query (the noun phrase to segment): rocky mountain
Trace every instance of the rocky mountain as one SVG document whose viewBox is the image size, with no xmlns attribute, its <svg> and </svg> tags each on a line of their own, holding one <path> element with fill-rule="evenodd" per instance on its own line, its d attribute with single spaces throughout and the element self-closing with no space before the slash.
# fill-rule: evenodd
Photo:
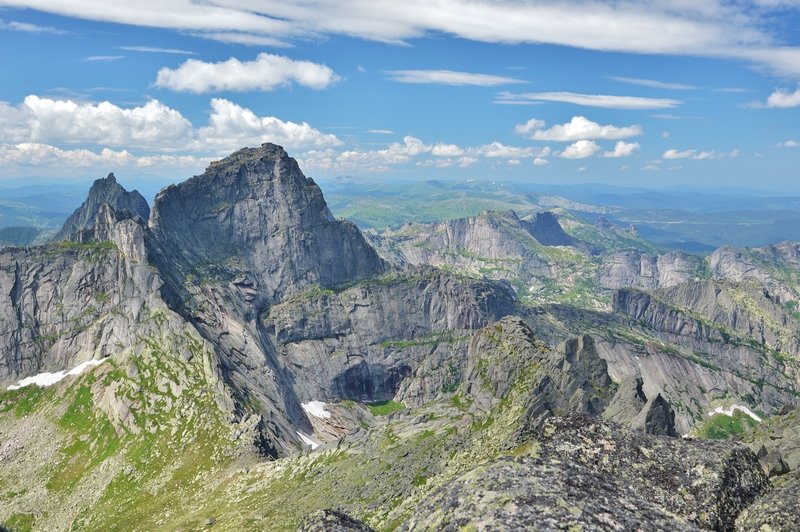
<svg viewBox="0 0 800 532">
<path fill-rule="evenodd" d="M 84 230 L 91 229 L 97 219 L 101 209 L 105 206 L 109 207 L 121 217 L 126 217 L 134 219 L 138 218 L 144 222 L 148 219 L 150 210 L 146 200 L 136 191 L 127 192 L 122 186 L 118 184 L 112 172 L 105 178 L 96 180 L 92 186 L 85 202 L 66 220 L 61 229 L 54 237 L 53 241 L 60 241 L 74 239 L 81 239 L 81 234 Z"/>
<path fill-rule="evenodd" d="M 212 163 L 205 173 L 160 191 L 151 210 L 109 177 L 94 184 L 85 203 L 64 226 L 61 242 L 0 251 L 0 466 L 0 521 L 14 530 L 198 529 L 363 530 L 548 527 L 722 529 L 784 522 L 754 511 L 793 493 L 794 418 L 780 415 L 798 403 L 796 320 L 790 298 L 796 285 L 787 268 L 796 257 L 789 245 L 745 253 L 764 275 L 680 254 L 662 255 L 615 250 L 598 254 L 562 229 L 556 215 L 543 213 L 528 221 L 508 212 L 405 227 L 366 238 L 352 223 L 333 218 L 319 188 L 279 146 L 265 144 Z M 724 421 L 740 422 L 773 416 L 740 443 L 701 440 Z"/>
</svg>

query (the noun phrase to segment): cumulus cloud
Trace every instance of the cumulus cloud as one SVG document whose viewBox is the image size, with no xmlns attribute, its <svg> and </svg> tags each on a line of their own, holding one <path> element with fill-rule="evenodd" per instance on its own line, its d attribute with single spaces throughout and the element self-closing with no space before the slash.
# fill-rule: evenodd
<svg viewBox="0 0 800 532">
<path fill-rule="evenodd" d="M 273 142 L 292 148 L 334 147 L 343 144 L 335 135 L 322 133 L 307 123 L 295 123 L 268 116 L 259 116 L 249 109 L 224 99 L 212 99 L 208 126 L 197 128 L 179 112 L 156 100 L 152 100 L 141 106 L 126 108 L 108 102 L 92 103 L 53 99 L 30 95 L 18 106 L 0 102 L 0 143 L 14 144 L 25 143 L 48 145 L 77 144 L 168 152 L 192 151 L 201 152 L 215 151 L 221 153 L 239 148 L 243 145 Z"/>
<path fill-rule="evenodd" d="M 573 116 L 569 123 L 554 126 L 549 129 L 544 129 L 546 124 L 543 120 L 532 119 L 515 127 L 515 133 L 535 140 L 569 142 L 580 140 L 603 139 L 613 140 L 642 135 L 642 128 L 638 125 L 623 127 L 618 127 L 611 125 L 601 125 L 582 116 Z"/>
<path fill-rule="evenodd" d="M 604 157 L 609 158 L 616 158 L 627 157 L 631 156 L 634 152 L 640 149 L 639 143 L 627 143 L 623 141 L 618 141 L 615 146 L 614 151 L 608 151 L 604 152 Z"/>
<path fill-rule="evenodd" d="M 672 108 L 680 105 L 683 101 L 673 99 L 610 95 L 595 95 L 566 92 L 515 93 L 501 92 L 496 97 L 494 103 L 509 104 L 524 104 L 530 102 L 555 102 L 570 103 L 575 105 L 613 109 L 620 109 L 635 110 Z"/>
<path fill-rule="evenodd" d="M 505 84 L 523 83 L 525 81 L 509 77 L 478 73 L 463 72 L 448 70 L 391 70 L 386 72 L 388 79 L 398 82 L 416 84 L 438 84 L 459 86 L 462 85 L 493 86 Z"/>
<path fill-rule="evenodd" d="M 175 69 L 163 68 L 157 73 L 156 86 L 181 92 L 204 93 L 215 91 L 250 91 L 254 90 L 267 91 L 293 83 L 319 90 L 326 88 L 341 79 L 334 71 L 325 65 L 315 63 L 308 61 L 297 61 L 284 56 L 262 53 L 254 60 L 243 62 L 233 57 L 226 61 L 215 63 L 209 63 L 191 58 Z"/>
<path fill-rule="evenodd" d="M 549 160 L 543 157 L 535 157 L 532 164 L 536 166 L 545 166 L 550 164 Z"/>
<path fill-rule="evenodd" d="M 601 150 L 600 146 L 595 142 L 591 140 L 578 140 L 578 141 L 566 147 L 564 150 L 557 154 L 558 157 L 569 159 L 584 159 L 592 156 Z"/>
<path fill-rule="evenodd" d="M 11 145 L 0 145 L 0 175 L 16 168 L 30 166 L 35 166 L 38 170 L 42 168 L 89 168 L 93 167 L 112 168 L 128 167 L 145 168 L 192 168 L 199 169 L 207 165 L 213 159 L 209 157 L 199 157 L 191 155 L 155 155 L 137 156 L 126 150 L 117 151 L 107 148 L 97 151 L 80 148 L 76 149 L 64 149 L 43 143 L 20 143 Z"/>
<path fill-rule="evenodd" d="M 437 143 L 432 149 L 431 153 L 436 156 L 445 157 L 453 157 L 460 156 L 464 154 L 464 149 L 454 144 L 449 144 Z"/>
<path fill-rule="evenodd" d="M 778 145 L 780 147 L 793 148 L 800 147 L 800 142 L 793 140 L 788 140 Z"/>
<path fill-rule="evenodd" d="M 141 106 L 123 109 L 109 102 L 93 103 L 80 103 L 69 100 L 57 100 L 29 94 L 22 104 L 16 107 L 7 105 L 0 107 L 0 141 L 11 142 L 31 141 L 37 143 L 97 144 L 133 148 L 160 148 L 167 144 L 184 142 L 191 134 L 192 124 L 177 111 L 154 99 Z"/>
<path fill-rule="evenodd" d="M 780 89 L 773 92 L 768 98 L 765 105 L 770 108 L 791 108 L 800 106 L 800 86 L 795 91 L 791 92 L 785 89 Z"/>
<path fill-rule="evenodd" d="M 483 145 L 477 149 L 477 153 L 486 157 L 493 158 L 507 158 L 511 159 L 518 158 L 528 158 L 539 154 L 541 150 L 530 147 L 518 147 L 508 146 L 496 141 L 489 144 Z"/>
<path fill-rule="evenodd" d="M 713 159 L 719 157 L 718 153 L 712 150 L 701 151 L 692 149 L 680 151 L 675 149 L 671 149 L 664 152 L 662 156 L 663 159 L 668 160 L 685 159 L 702 160 Z"/>
</svg>

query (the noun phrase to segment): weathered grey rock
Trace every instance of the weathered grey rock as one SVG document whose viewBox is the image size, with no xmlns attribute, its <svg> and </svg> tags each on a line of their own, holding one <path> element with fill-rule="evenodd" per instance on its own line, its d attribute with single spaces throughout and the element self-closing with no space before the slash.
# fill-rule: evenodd
<svg viewBox="0 0 800 532">
<path fill-rule="evenodd" d="M 654 255 L 635 250 L 625 250 L 604 255 L 596 276 L 596 281 L 599 285 L 611 289 L 630 287 L 649 289 L 674 286 L 689 281 L 696 276 L 702 265 L 704 259 L 679 252 L 672 252 L 662 255 Z"/>
<path fill-rule="evenodd" d="M 341 511 L 329 509 L 316 511 L 306 516 L 298 527 L 298 532 L 371 532 L 373 529 L 362 522 L 351 517 Z"/>
<path fill-rule="evenodd" d="M 122 218 L 139 219 L 146 222 L 151 211 L 145 199 L 136 190 L 129 192 L 117 183 L 114 174 L 110 173 L 106 178 L 96 180 L 90 190 L 86 200 L 65 222 L 61 229 L 54 238 L 55 241 L 71 239 L 75 234 L 94 227 L 103 206 L 108 205 Z"/>
<path fill-rule="evenodd" d="M 589 468 L 610 482 L 629 487 L 657 507 L 680 517 L 701 529 L 730 530 L 740 512 L 769 489 L 769 482 L 758 463 L 756 456 L 745 446 L 722 442 L 659 437 L 625 429 L 616 425 L 602 422 L 592 416 L 576 416 L 548 418 L 541 431 L 541 455 Z"/>
<path fill-rule="evenodd" d="M 616 389 L 607 372 L 607 364 L 598 356 L 592 337 L 584 336 L 568 340 L 552 350 L 534 337 L 534 333 L 519 317 L 507 317 L 477 332 L 470 343 L 467 368 L 463 389 L 465 396 L 471 399 L 473 411 L 487 411 L 504 400 L 522 406 L 524 414 L 518 430 L 522 434 L 536 430 L 547 417 L 572 412 L 600 415 L 608 404 Z"/>
<path fill-rule="evenodd" d="M 202 275 L 206 266 L 229 264 L 242 280 L 237 283 L 235 276 L 230 281 L 251 288 L 264 303 L 272 303 L 312 285 L 331 286 L 355 281 L 383 273 L 384 265 L 353 223 L 333 218 L 317 185 L 302 174 L 296 162 L 280 146 L 265 144 L 258 148 L 245 148 L 219 161 L 213 162 L 203 174 L 164 189 L 157 195 L 149 224 L 160 242 L 169 267 L 183 275 Z"/>
<path fill-rule="evenodd" d="M 781 479 L 780 483 L 772 491 L 761 497 L 742 511 L 736 521 L 736 529 L 743 532 L 758 531 L 791 532 L 797 530 L 800 518 L 800 472 L 795 472 Z"/>
<path fill-rule="evenodd" d="M 436 491 L 419 505 L 416 513 L 403 525 L 402 530 L 438 530 L 447 531 L 470 530 L 488 531 L 495 530 L 697 530 L 687 520 L 666 511 L 650 501 L 641 493 L 582 465 L 546 458 L 503 458 L 469 472 L 447 486 Z"/>
</svg>

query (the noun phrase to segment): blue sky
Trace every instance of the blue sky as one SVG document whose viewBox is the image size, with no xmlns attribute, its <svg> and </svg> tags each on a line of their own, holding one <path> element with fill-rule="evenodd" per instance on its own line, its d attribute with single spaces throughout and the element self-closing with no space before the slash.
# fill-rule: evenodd
<svg viewBox="0 0 800 532">
<path fill-rule="evenodd" d="M 310 176 L 324 179 L 346 174 L 384 179 L 433 178 L 518 179 L 544 183 L 601 183 L 650 186 L 746 187 L 774 191 L 800 191 L 800 0 L 721 1 L 717 0 L 506 2 L 455 1 L 218 0 L 211 2 L 172 0 L 129 2 L 74 0 L 0 0 L 0 69 L 0 186 L 31 180 L 76 182 L 114 172 L 129 187 L 142 180 L 168 183 L 201 172 L 208 162 L 241 147 L 268 141 L 282 144 Z"/>
</svg>

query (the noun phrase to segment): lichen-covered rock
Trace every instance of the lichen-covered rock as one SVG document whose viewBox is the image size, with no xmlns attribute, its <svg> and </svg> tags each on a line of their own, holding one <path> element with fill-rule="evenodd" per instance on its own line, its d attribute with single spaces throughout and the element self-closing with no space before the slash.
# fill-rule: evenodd
<svg viewBox="0 0 800 532">
<path fill-rule="evenodd" d="M 723 442 L 657 437 L 630 430 L 587 416 L 576 415 L 549 419 L 544 423 L 540 438 L 542 455 L 589 468 L 606 478 L 644 494 L 651 503 L 701 528 L 720 530 L 730 530 L 740 512 L 769 489 L 769 482 L 758 463 L 756 456 L 744 446 Z"/>
<path fill-rule="evenodd" d="M 646 494 L 582 465 L 545 458 L 503 458 L 465 474 L 432 494 L 419 505 L 417 511 L 401 529 L 410 531 L 431 530 L 453 531 L 466 530 L 691 530 L 697 529 L 685 519 L 664 510 L 649 500 Z"/>
<path fill-rule="evenodd" d="M 316 511 L 306 516 L 297 528 L 297 532 L 370 532 L 374 529 L 338 510 L 325 509 Z"/>
<path fill-rule="evenodd" d="M 757 500 L 745 509 L 736 520 L 736 529 L 743 532 L 756 531 L 787 532 L 796 531 L 800 525 L 800 472 L 795 472 L 781 479 L 774 489 Z"/>
</svg>

